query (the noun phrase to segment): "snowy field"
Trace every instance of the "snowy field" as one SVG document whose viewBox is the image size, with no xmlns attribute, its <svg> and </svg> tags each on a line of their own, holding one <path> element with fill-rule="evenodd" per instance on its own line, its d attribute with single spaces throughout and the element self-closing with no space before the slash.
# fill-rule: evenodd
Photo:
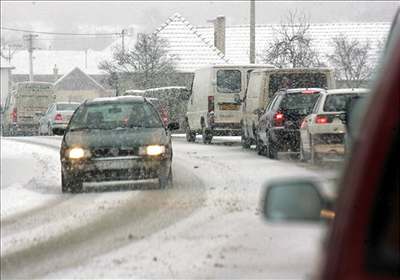
<svg viewBox="0 0 400 280">
<path fill-rule="evenodd" d="M 337 173 L 328 170 L 312 168 L 293 162 L 270 160 L 256 155 L 255 151 L 243 150 L 240 146 L 240 137 L 216 138 L 214 144 L 186 143 L 183 135 L 174 135 L 174 160 L 173 164 L 174 184 L 170 189 L 160 190 L 144 185 L 137 185 L 116 189 L 93 189 L 81 194 L 62 194 L 60 188 L 59 137 L 35 137 L 1 138 L 1 279 L 22 278 L 223 278 L 304 279 L 308 277 L 318 259 L 318 253 L 325 228 L 322 224 L 268 224 L 262 219 L 260 211 L 260 199 L 266 181 L 281 178 L 311 176 L 327 182 L 328 191 L 335 192 L 328 183 Z"/>
</svg>

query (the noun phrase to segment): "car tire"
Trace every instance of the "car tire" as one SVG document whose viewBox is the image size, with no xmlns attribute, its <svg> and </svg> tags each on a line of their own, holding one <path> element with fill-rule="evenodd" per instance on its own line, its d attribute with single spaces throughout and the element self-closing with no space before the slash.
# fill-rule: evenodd
<svg viewBox="0 0 400 280">
<path fill-rule="evenodd" d="M 52 128 L 50 124 L 48 124 L 48 134 L 49 136 L 53 136 L 53 132 Z"/>
<path fill-rule="evenodd" d="M 77 193 L 82 192 L 83 186 L 83 184 L 81 180 L 77 179 L 70 179 L 66 178 L 65 174 L 62 171 L 61 178 L 61 187 L 62 193 L 70 192 L 73 193 Z"/>
<path fill-rule="evenodd" d="M 196 137 L 196 133 L 190 130 L 189 124 L 188 126 L 187 124 L 185 131 L 186 135 L 186 138 L 187 142 L 195 142 Z"/>
<path fill-rule="evenodd" d="M 314 139 L 312 135 L 310 135 L 310 157 L 309 159 L 311 163 L 312 164 L 314 165 L 320 162 L 319 161 L 318 155 L 315 151 L 314 146 Z"/>
<path fill-rule="evenodd" d="M 267 140 L 266 151 L 265 153 L 268 158 L 273 159 L 277 159 L 277 151 L 275 143 L 271 141 L 270 137 L 268 137 Z"/>
<path fill-rule="evenodd" d="M 159 179 L 159 188 L 161 189 L 165 189 L 169 187 L 172 187 L 173 183 L 173 178 L 172 169 L 172 165 L 169 170 L 169 172 L 167 176 L 159 176 L 158 181 Z"/>
<path fill-rule="evenodd" d="M 244 149 L 249 149 L 251 145 L 250 146 L 249 141 L 247 137 L 245 137 L 242 133 L 241 138 L 241 144 Z"/>
<path fill-rule="evenodd" d="M 300 161 L 305 162 L 309 161 L 309 159 L 308 154 L 307 156 L 304 150 L 304 145 L 302 140 L 300 140 Z"/>
<path fill-rule="evenodd" d="M 209 144 L 212 142 L 213 134 L 212 136 L 212 131 L 211 131 L 205 127 L 203 127 L 202 132 L 202 139 L 204 144 Z"/>
<path fill-rule="evenodd" d="M 266 156 L 265 155 L 265 147 L 262 141 L 261 140 L 257 140 L 256 143 L 256 151 L 258 155 Z"/>
</svg>

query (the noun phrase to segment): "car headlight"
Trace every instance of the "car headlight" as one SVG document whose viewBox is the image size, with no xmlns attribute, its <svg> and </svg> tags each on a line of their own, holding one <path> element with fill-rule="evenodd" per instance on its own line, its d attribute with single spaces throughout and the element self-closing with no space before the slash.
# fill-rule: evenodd
<svg viewBox="0 0 400 280">
<path fill-rule="evenodd" d="M 72 159 L 79 159 L 86 158 L 90 156 L 90 152 L 89 151 L 79 147 L 73 147 L 75 148 L 68 149 L 66 153 L 67 158 Z"/>
<path fill-rule="evenodd" d="M 161 155 L 165 153 L 165 146 L 161 145 L 150 145 L 148 146 L 140 147 L 139 150 L 139 155 L 156 156 Z"/>
</svg>

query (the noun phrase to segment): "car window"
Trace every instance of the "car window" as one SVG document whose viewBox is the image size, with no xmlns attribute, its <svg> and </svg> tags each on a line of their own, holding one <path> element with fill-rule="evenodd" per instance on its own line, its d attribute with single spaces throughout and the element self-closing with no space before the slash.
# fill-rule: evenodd
<svg viewBox="0 0 400 280">
<path fill-rule="evenodd" d="M 280 107 L 282 110 L 286 110 L 290 111 L 294 110 L 305 111 L 305 113 L 310 114 L 314 106 L 320 95 L 316 93 L 303 93 L 299 92 L 297 93 L 292 93 L 284 95 L 284 97 L 281 102 Z"/>
<path fill-rule="evenodd" d="M 57 104 L 56 106 L 56 110 L 59 111 L 73 111 L 80 105 L 78 104 Z"/>
<path fill-rule="evenodd" d="M 218 70 L 217 73 L 217 91 L 221 93 L 239 93 L 241 90 L 242 84 L 241 71 L 239 70 Z"/>
<path fill-rule="evenodd" d="M 336 112 L 345 111 L 348 103 L 349 103 L 353 96 L 356 96 L 356 94 L 330 94 L 326 97 L 323 109 L 326 112 Z"/>
<path fill-rule="evenodd" d="M 152 106 L 146 103 L 102 103 L 97 103 L 87 104 L 76 112 L 71 120 L 70 127 L 71 130 L 83 127 L 86 127 L 96 129 L 111 129 L 131 127 L 137 127 L 152 128 L 163 127 L 158 114 Z"/>
</svg>

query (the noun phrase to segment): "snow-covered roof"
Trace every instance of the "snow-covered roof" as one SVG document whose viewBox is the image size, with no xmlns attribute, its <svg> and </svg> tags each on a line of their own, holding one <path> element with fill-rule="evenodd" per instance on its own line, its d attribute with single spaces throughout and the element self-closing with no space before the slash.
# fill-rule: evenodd
<svg viewBox="0 0 400 280">
<path fill-rule="evenodd" d="M 95 87 L 99 89 L 104 91 L 105 90 L 103 86 L 98 83 L 98 82 L 83 71 L 78 67 L 74 67 L 74 68 L 65 74 L 57 80 L 54 84 L 55 87 L 62 87 L 63 82 L 70 89 L 89 89 Z"/>
<path fill-rule="evenodd" d="M 178 58 L 177 65 L 178 71 L 187 72 L 192 72 L 197 69 L 205 66 L 217 64 L 225 64 L 229 62 L 222 52 L 213 46 L 213 40 L 208 40 L 202 36 L 200 32 L 184 18 L 180 14 L 176 13 L 168 19 L 163 25 L 158 28 L 155 32 L 159 37 L 164 39 L 169 42 L 168 50 L 170 55 Z"/>
<path fill-rule="evenodd" d="M 343 34 L 351 39 L 356 39 L 363 43 L 369 41 L 372 48 L 371 55 L 371 59 L 376 60 L 379 53 L 379 42 L 387 37 L 390 27 L 390 22 L 345 22 L 341 23 L 311 23 L 308 35 L 312 38 L 312 43 L 315 49 L 322 55 L 331 54 L 333 51 L 332 39 L 338 35 Z M 237 26 L 227 26 L 225 33 L 225 45 L 226 55 L 232 63 L 249 63 L 249 44 L 250 30 L 249 25 L 239 25 Z M 273 41 L 280 24 L 261 24 L 256 26 L 255 35 L 256 33 L 256 61 L 260 62 L 261 58 L 257 55 L 261 55 L 268 44 Z M 212 41 L 214 37 L 214 30 L 213 26 L 198 26 L 197 29 L 200 34 L 209 41 Z"/>
<path fill-rule="evenodd" d="M 1 56 L 0 64 L 0 68 L 4 69 L 5 68 L 10 69 L 14 69 L 15 67 L 11 65 L 10 65 L 8 61 L 2 57 Z"/>
<path fill-rule="evenodd" d="M 33 71 L 35 75 L 52 74 L 55 66 L 56 65 L 58 69 L 58 73 L 63 74 L 67 73 L 71 69 L 78 67 L 89 74 L 101 74 L 104 72 L 98 69 L 99 63 L 106 57 L 105 53 L 100 51 L 88 50 L 85 55 L 85 51 L 48 50 L 35 50 L 33 53 Z M 19 51 L 15 53 L 12 59 L 12 63 L 15 67 L 14 74 L 29 74 L 29 53 L 25 50 L 23 51 Z"/>
</svg>

